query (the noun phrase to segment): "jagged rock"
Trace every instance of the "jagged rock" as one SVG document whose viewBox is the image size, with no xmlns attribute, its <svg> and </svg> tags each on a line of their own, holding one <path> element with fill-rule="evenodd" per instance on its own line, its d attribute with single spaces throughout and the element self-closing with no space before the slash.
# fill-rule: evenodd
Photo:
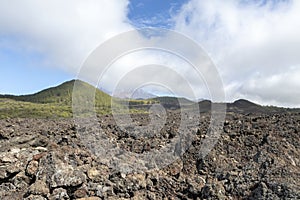
<svg viewBox="0 0 300 200">
<path fill-rule="evenodd" d="M 38 161 L 43 157 L 46 156 L 46 153 L 37 153 L 39 154 L 35 154 L 33 157 L 33 160 Z M 36 148 L 35 147 L 35 149 L 36 149 Z"/>
<path fill-rule="evenodd" d="M 27 166 L 26 171 L 26 172 L 30 177 L 34 177 L 38 171 L 39 164 L 38 161 L 34 160 L 32 160 L 32 162 L 31 160 Z"/>
<path fill-rule="evenodd" d="M 133 190 L 143 189 L 146 188 L 147 182 L 146 184 L 145 174 L 130 174 L 126 176 L 127 186 L 127 188 L 131 188 L 131 186 Z M 136 189 L 133 189 L 134 188 Z"/>
<path fill-rule="evenodd" d="M 48 200 L 44 197 L 39 195 L 31 195 L 27 197 L 22 200 Z"/>
<path fill-rule="evenodd" d="M 86 180 L 86 176 L 82 171 L 74 170 L 71 166 L 67 166 L 64 168 L 62 168 L 58 170 L 52 175 L 50 185 L 53 188 L 64 186 L 71 186 L 73 187 L 78 186 L 85 182 Z"/>
<path fill-rule="evenodd" d="M 92 169 L 88 170 L 87 174 L 90 179 L 93 180 L 97 179 L 99 177 L 100 173 L 100 171 L 99 171 L 95 168 L 90 168 Z"/>
<path fill-rule="evenodd" d="M 21 190 L 28 187 L 28 186 L 31 182 L 30 178 L 27 176 L 26 176 L 24 171 L 21 172 L 16 175 L 16 176 L 11 179 L 12 182 L 17 189 Z"/>
<path fill-rule="evenodd" d="M 5 179 L 8 175 L 6 170 L 7 169 L 3 167 L 5 166 L 1 166 L 0 171 L 0 180 L 3 179 Z"/>
<path fill-rule="evenodd" d="M 180 174 L 181 170 L 182 172 L 183 166 L 182 160 L 179 159 L 167 167 L 169 168 L 168 171 L 170 175 L 175 176 L 179 174 Z"/>
<path fill-rule="evenodd" d="M 260 199 L 266 199 L 279 200 L 280 198 L 271 190 L 270 190 L 264 182 L 261 182 L 257 184 L 254 190 L 253 190 L 251 195 L 249 199 L 253 200 Z"/>
<path fill-rule="evenodd" d="M 48 141 L 47 137 L 43 136 L 39 136 L 41 137 L 35 139 L 29 143 L 31 146 L 36 147 L 46 147 L 48 145 Z"/>
<path fill-rule="evenodd" d="M 5 140 L 9 139 L 9 135 L 11 135 L 7 132 L 2 131 L 4 130 L 0 130 L 0 140 Z"/>
<path fill-rule="evenodd" d="M 18 199 L 15 197 L 19 197 L 15 194 L 16 190 L 16 186 L 11 183 L 2 183 L 0 186 L 0 199 L 9 199 L 7 200 L 14 199 Z M 10 199 L 7 197 L 11 197 Z"/>
<path fill-rule="evenodd" d="M 49 193 L 49 189 L 45 182 L 41 181 L 42 180 L 37 180 L 36 182 L 32 184 L 29 188 L 29 192 L 30 194 L 39 195 L 47 195 Z"/>
<path fill-rule="evenodd" d="M 102 200 L 98 197 L 87 197 L 85 198 L 81 198 L 75 200 Z"/>
<path fill-rule="evenodd" d="M 82 189 L 77 189 L 74 193 L 75 198 L 82 198 L 87 196 L 87 191 L 85 189 L 81 188 Z"/>
<path fill-rule="evenodd" d="M 107 166 L 103 165 L 98 165 L 100 166 L 90 168 L 87 172 L 88 178 L 92 180 L 93 181 L 99 182 L 100 181 L 107 180 L 109 175 L 109 168 Z"/>
<path fill-rule="evenodd" d="M 254 113 L 245 115 L 229 112 L 226 117 L 223 131 L 212 150 L 204 157 L 200 157 L 202 141 L 208 137 L 207 133 L 210 123 L 210 113 L 202 113 L 201 117 L 196 119 L 198 126 L 190 127 L 196 138 L 187 149 L 171 164 L 159 168 L 154 165 L 147 172 L 140 168 L 131 171 L 127 164 L 122 168 L 115 167 L 116 158 L 104 157 L 93 155 L 91 150 L 86 147 L 81 139 L 81 133 L 75 130 L 88 131 L 92 134 L 99 130 L 92 125 L 74 125 L 72 120 L 32 119 L 20 119 L 0 120 L 0 131 L 7 139 L 0 138 L 0 199 L 6 200 L 27 198 L 32 199 L 64 200 L 77 199 L 87 200 L 98 199 L 219 199 L 300 199 L 299 185 L 300 158 L 300 145 L 299 141 L 300 113 L 258 114 Z M 141 136 L 131 124 L 126 132 L 118 127 L 114 120 L 112 115 L 99 116 L 100 125 L 108 142 L 124 150 L 124 153 L 131 152 L 135 155 L 158 151 L 174 139 L 180 120 L 180 112 L 173 111 L 168 114 L 168 120 L 160 132 L 154 132 L 150 126 Z M 141 114 L 131 115 L 138 125 L 147 125 L 149 121 L 148 116 Z M 95 145 L 100 137 L 92 137 Z"/>
<path fill-rule="evenodd" d="M 8 173 L 13 174 L 17 173 L 23 170 L 24 168 L 24 163 L 19 161 L 18 161 L 14 163 L 13 163 L 6 168 L 8 169 L 6 169 Z"/>
<path fill-rule="evenodd" d="M 56 190 L 55 188 L 50 196 L 49 195 L 49 200 L 68 200 L 70 199 L 68 195 L 66 190 L 62 188 L 56 188 Z"/>
</svg>

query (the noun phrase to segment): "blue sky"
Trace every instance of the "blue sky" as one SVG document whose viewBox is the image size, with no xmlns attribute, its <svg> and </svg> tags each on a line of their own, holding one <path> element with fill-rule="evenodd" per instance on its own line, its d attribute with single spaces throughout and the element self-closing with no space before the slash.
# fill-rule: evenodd
<svg viewBox="0 0 300 200">
<path fill-rule="evenodd" d="M 53 86 L 75 77 L 76 73 L 67 71 L 56 64 L 47 61 L 47 55 L 33 49 L 28 49 L 18 45 L 18 42 L 24 40 L 23 36 L 18 34 L 16 35 L 13 34 L 9 35 L 2 29 L 6 27 L 0 27 L 0 72 L 1 76 L 0 83 L 0 94 L 27 94 L 36 92 L 48 87 Z M 176 14 L 182 5 L 188 1 L 186 0 L 163 0 L 165 1 L 157 0 L 130 0 L 128 7 L 128 20 L 133 26 L 138 28 L 147 26 L 158 27 L 171 28 L 172 24 L 171 19 L 171 15 Z"/>
<path fill-rule="evenodd" d="M 132 30 L 143 27 L 159 27 L 171 29 L 187 36 L 202 46 L 215 63 L 223 81 L 227 101 L 233 101 L 240 98 L 245 98 L 261 104 L 295 107 L 300 107 L 300 11 L 300 1 L 294 0 L 232 0 L 226 1 L 212 0 L 208 1 L 200 0 L 92 0 L 85 2 L 78 0 L 53 1 L 23 0 L 0 1 L 0 93 L 19 94 L 33 93 L 76 77 L 81 65 L 91 52 L 103 42 L 125 31 Z M 146 52 L 135 59 L 150 62 L 155 57 L 153 53 Z M 132 58 L 124 61 L 121 71 L 132 64 Z M 100 86 L 105 89 L 109 88 L 109 84 Z"/>
<path fill-rule="evenodd" d="M 129 10 L 128 17 L 133 25 L 137 27 L 153 27 L 172 28 L 174 25 L 174 21 L 172 21 L 172 16 L 176 15 L 179 11 L 182 5 L 188 2 L 188 0 L 162 0 L 164 1 L 158 0 L 131 0 L 129 6 Z"/>
<path fill-rule="evenodd" d="M 28 94 L 33 93 L 51 86 L 59 84 L 63 81 L 74 78 L 74 76 L 62 70 L 56 68 L 50 67 L 44 64 L 42 56 L 34 52 L 30 53 L 30 52 L 27 53 L 9 48 L 1 48 L 0 53 L 0 72 L 1 76 L 0 83 L 0 94 Z"/>
</svg>

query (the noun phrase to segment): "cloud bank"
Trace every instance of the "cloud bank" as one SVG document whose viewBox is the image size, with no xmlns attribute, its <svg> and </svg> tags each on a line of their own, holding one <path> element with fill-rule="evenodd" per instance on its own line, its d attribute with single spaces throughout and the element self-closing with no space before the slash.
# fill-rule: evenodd
<svg viewBox="0 0 300 200">
<path fill-rule="evenodd" d="M 20 51 L 26 53 L 31 52 L 44 56 L 45 62 L 50 66 L 59 66 L 72 73 L 77 72 L 78 68 L 91 51 L 97 47 L 101 43 L 107 39 L 121 32 L 131 28 L 127 19 L 127 7 L 129 2 L 126 0 L 89 0 L 85 1 L 75 0 L 66 0 L 62 1 L 58 0 L 45 1 L 33 0 L 26 0 L 22 1 L 14 0 L 9 1 L 1 1 L 0 6 L 0 36 L 5 39 L 0 40 L 0 47 L 16 48 Z"/>
<path fill-rule="evenodd" d="M 200 43 L 209 53 L 216 63 L 223 78 L 228 101 L 239 98 L 245 98 L 253 100 L 259 103 L 266 104 L 289 106 L 300 106 L 300 30 L 300 1 L 228 1 L 224 2 L 215 0 L 209 1 L 201 1 L 193 0 L 182 7 L 180 14 L 175 18 L 176 22 L 175 30 L 185 33 Z"/>
<path fill-rule="evenodd" d="M 209 54 L 216 64 L 224 84 L 227 102 L 242 98 L 246 98 L 265 105 L 274 105 L 294 107 L 300 107 L 300 11 L 300 2 L 296 0 L 282 1 L 271 0 L 267 1 L 245 1 L 231 0 L 224 2 L 216 0 L 204 1 L 192 0 L 182 6 L 178 14 L 173 17 L 174 30 L 186 35 L 200 44 Z M 128 18 L 128 12 L 129 0 L 90 0 L 86 1 L 72 0 L 60 1 L 56 0 L 50 1 L 25 0 L 21 1 L 12 0 L 0 2 L 0 48 L 13 48 L 21 52 L 33 52 L 44 57 L 44 61 L 49 66 L 60 67 L 74 74 L 78 72 L 79 67 L 88 55 L 100 44 L 106 40 L 120 33 L 137 28 L 132 26 Z M 108 77 L 105 87 L 110 88 L 114 85 L 111 81 L 125 71 L 131 70 L 133 66 L 139 65 L 156 64 L 170 65 L 177 70 L 182 70 L 186 76 L 192 83 L 195 89 L 198 82 L 188 69 L 184 70 L 182 62 L 150 51 L 145 51 L 119 60 L 115 65 L 111 74 L 116 74 Z M 207 98 L 207 93 L 198 90 L 198 98 Z M 180 87 L 180 82 L 173 80 L 173 87 Z M 134 87 L 134 80 L 127 86 Z M 149 76 L 149 74 L 139 74 L 139 76 Z"/>
</svg>

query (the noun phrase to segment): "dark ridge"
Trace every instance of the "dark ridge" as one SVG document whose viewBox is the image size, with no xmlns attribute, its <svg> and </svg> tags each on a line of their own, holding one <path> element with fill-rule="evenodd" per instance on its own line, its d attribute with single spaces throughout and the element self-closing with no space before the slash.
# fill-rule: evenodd
<svg viewBox="0 0 300 200">
<path fill-rule="evenodd" d="M 241 108 L 247 108 L 253 106 L 257 106 L 262 107 L 259 105 L 244 99 L 240 99 L 235 101 L 231 104 L 234 106 Z"/>
<path fill-rule="evenodd" d="M 160 97 L 153 98 L 153 99 L 158 101 L 163 104 L 170 104 L 174 103 L 175 104 L 179 104 L 179 102 L 183 104 L 191 104 L 196 103 L 192 101 L 182 97 L 178 97 L 166 96 L 162 96 Z"/>
<path fill-rule="evenodd" d="M 162 97 L 158 97 L 151 99 L 153 100 L 157 102 L 158 102 L 165 107 L 165 108 L 174 110 L 176 109 L 180 109 L 182 105 L 183 106 L 186 106 L 191 105 L 196 103 L 192 101 L 182 97 L 178 97 L 164 96 L 160 96 Z"/>
<path fill-rule="evenodd" d="M 256 113 L 272 113 L 283 112 L 287 112 L 288 109 L 272 106 L 263 106 L 252 102 L 248 100 L 242 99 L 238 99 L 240 100 L 237 100 L 232 103 L 227 103 L 227 111 L 230 112 L 241 113 L 245 114 Z"/>
<path fill-rule="evenodd" d="M 209 100 L 204 100 L 202 101 L 201 101 L 198 103 L 199 105 L 200 112 L 207 112 L 211 110 L 212 102 Z"/>
</svg>

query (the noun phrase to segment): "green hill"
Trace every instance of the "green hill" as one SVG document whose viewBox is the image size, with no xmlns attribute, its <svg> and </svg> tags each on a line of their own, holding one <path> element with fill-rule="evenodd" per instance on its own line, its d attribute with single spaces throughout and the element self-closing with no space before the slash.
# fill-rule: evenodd
<svg viewBox="0 0 300 200">
<path fill-rule="evenodd" d="M 23 118 L 68 118 L 73 116 L 73 107 L 76 111 L 76 115 L 79 113 L 85 116 L 95 111 L 99 115 L 112 113 L 111 105 L 113 104 L 116 111 L 121 114 L 124 112 L 128 112 L 128 110 L 123 108 L 129 105 L 129 112 L 141 112 L 146 113 L 152 104 L 161 103 L 166 109 L 179 109 L 182 105 L 185 109 L 196 103 L 185 98 L 167 97 L 159 97 L 142 100 L 133 100 L 114 98 L 91 85 L 85 82 L 78 80 L 71 80 L 60 85 L 43 90 L 34 94 L 17 96 L 13 95 L 0 95 L 0 119 L 7 118 L 14 118 L 18 117 Z M 288 112 L 300 112 L 299 109 L 287 109 L 270 106 L 261 106 L 245 100 L 239 100 L 232 103 L 227 103 L 227 112 L 244 113 L 265 113 Z M 207 100 L 197 103 L 199 104 L 200 112 L 210 112 L 212 103 Z M 75 84 L 76 87 L 75 94 L 73 90 Z"/>
<path fill-rule="evenodd" d="M 72 80 L 63 83 L 60 85 L 43 90 L 34 94 L 15 96 L 17 95 L 0 95 L 0 118 L 13 118 L 18 117 L 25 118 L 25 117 L 36 118 L 73 117 L 72 103 L 77 106 L 76 110 L 79 105 L 80 113 L 85 114 L 92 110 L 87 109 L 87 105 L 91 105 L 94 110 L 99 114 L 107 114 L 111 113 L 111 103 L 118 109 L 120 99 L 114 98 L 91 85 L 85 82 L 78 80 Z M 138 105 L 142 105 L 150 102 L 148 101 L 140 100 L 130 100 L 129 104 Z M 138 107 L 130 110 L 130 112 L 145 112 L 145 110 L 140 111 Z M 76 93 L 73 93 L 74 83 L 76 87 Z M 77 97 L 74 100 L 73 97 Z"/>
<path fill-rule="evenodd" d="M 72 100 L 73 88 L 75 81 L 77 86 L 77 96 L 82 100 L 87 100 L 87 92 L 94 92 L 95 96 L 95 107 L 98 114 L 110 113 L 111 98 L 109 95 L 97 89 L 89 84 L 79 80 L 72 80 L 64 83 L 58 86 L 49 88 L 41 91 L 34 94 L 26 95 L 0 95 L 0 118 L 23 117 L 32 117 L 30 118 L 41 117 L 43 118 L 48 117 L 72 117 Z"/>
<path fill-rule="evenodd" d="M 72 80 L 62 83 L 61 85 L 43 90 L 34 94 L 26 95 L 14 96 L 16 95 L 0 95 L 0 98 L 4 98 L 11 99 L 18 101 L 21 101 L 35 103 L 41 103 L 45 104 L 48 103 L 52 103 L 64 105 L 71 105 L 72 101 L 72 96 L 73 88 L 75 81 L 76 80 Z M 81 91 L 80 92 L 88 91 L 91 90 L 95 90 L 96 92 L 95 96 L 97 100 L 98 99 L 105 100 L 104 104 L 111 101 L 111 97 L 107 94 L 97 89 L 85 82 L 78 80 L 76 82 L 78 87 Z"/>
</svg>

